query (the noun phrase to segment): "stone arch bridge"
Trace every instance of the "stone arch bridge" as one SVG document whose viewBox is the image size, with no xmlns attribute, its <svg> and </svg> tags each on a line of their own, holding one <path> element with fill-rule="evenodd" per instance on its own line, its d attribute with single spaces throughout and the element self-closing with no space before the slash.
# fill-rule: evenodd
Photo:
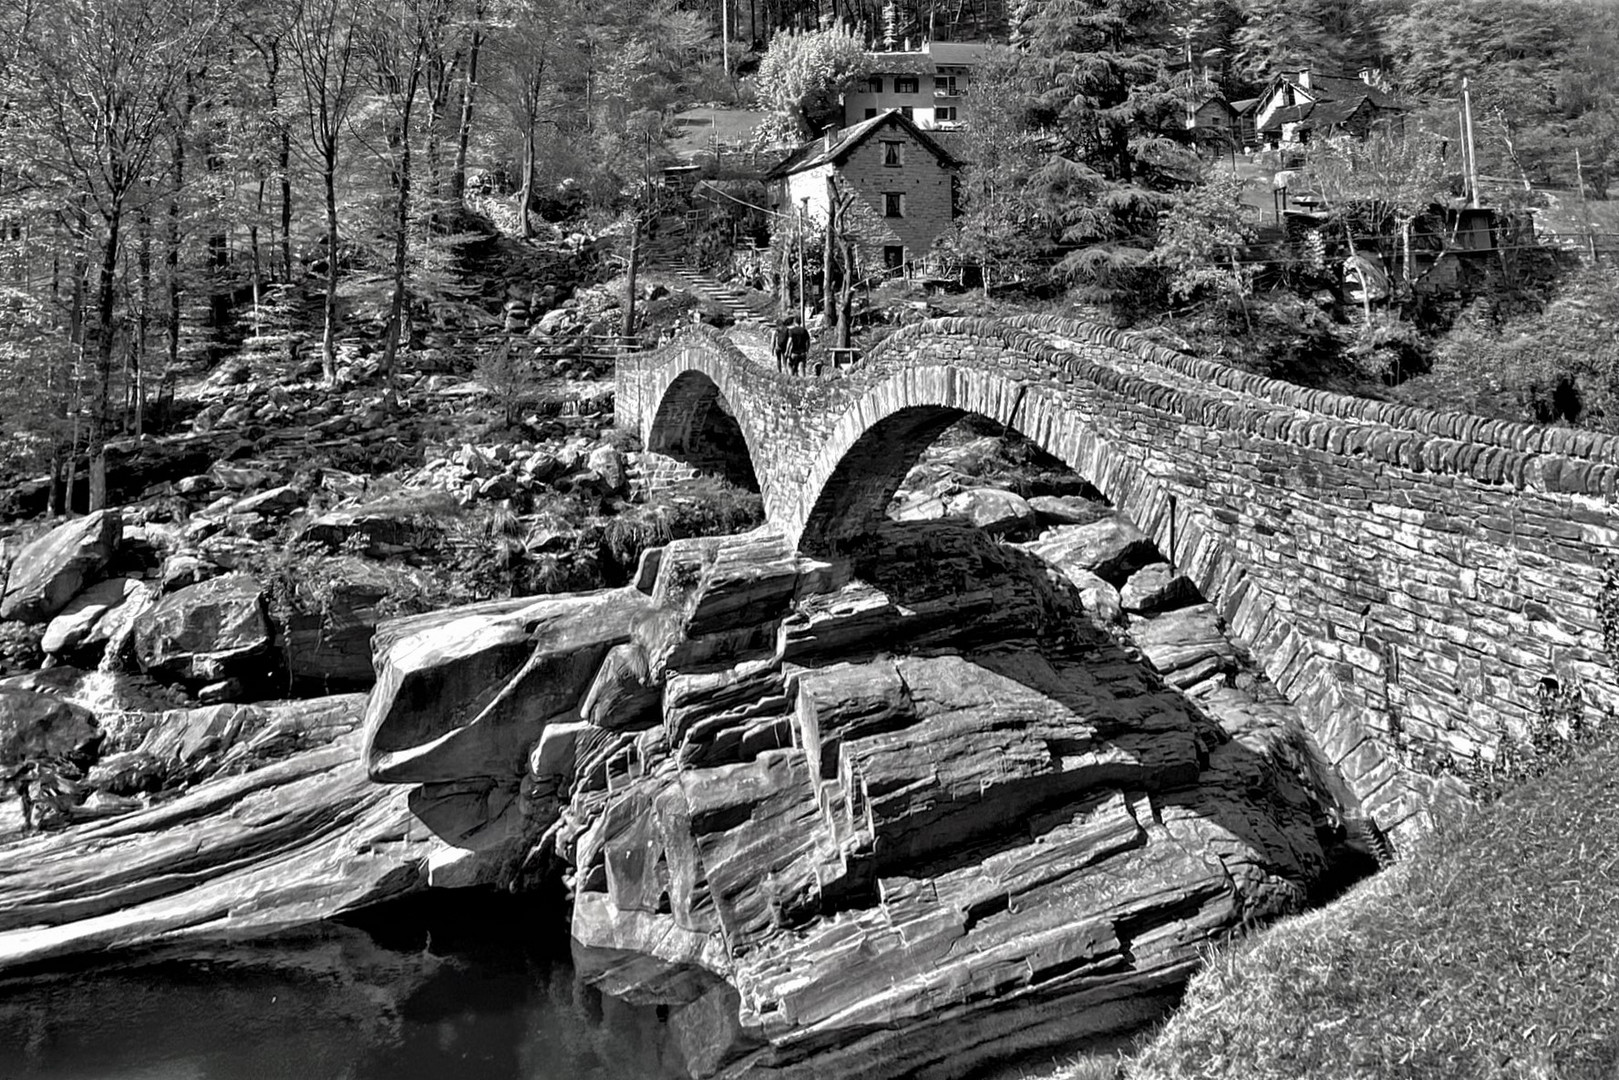
<svg viewBox="0 0 1619 1080">
<path fill-rule="evenodd" d="M 719 335 L 694 327 L 663 349 L 622 361 L 617 376 L 617 423 L 641 435 L 649 468 L 712 469 L 756 478 L 770 523 L 807 553 L 824 552 L 879 518 L 909 468 L 932 440 L 963 415 L 980 414 L 1018 431 L 1077 471 L 1138 525 L 1209 598 L 1280 689 L 1304 714 L 1320 747 L 1384 827 L 1419 823 L 1429 800 L 1456 786 L 1424 777 L 1423 765 L 1452 755 L 1460 766 L 1496 740 L 1503 716 L 1518 735 L 1541 715 L 1549 691 L 1576 692 L 1590 720 L 1619 708 L 1619 692 L 1599 613 L 1605 591 L 1619 604 L 1619 583 L 1604 568 L 1619 543 L 1619 439 L 1376 402 L 1296 387 L 1164 349 L 1108 328 L 1047 316 L 998 320 L 945 318 L 903 328 L 836 380 L 787 377 Z"/>
</svg>

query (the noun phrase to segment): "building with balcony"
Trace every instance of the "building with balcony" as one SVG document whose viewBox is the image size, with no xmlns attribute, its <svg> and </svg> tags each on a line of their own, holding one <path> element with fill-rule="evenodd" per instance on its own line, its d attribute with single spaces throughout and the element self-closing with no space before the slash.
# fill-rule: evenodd
<svg viewBox="0 0 1619 1080">
<path fill-rule="evenodd" d="M 871 54 L 873 74 L 844 94 L 844 126 L 850 127 L 876 117 L 889 110 L 895 110 L 922 129 L 947 130 L 963 127 L 968 121 L 965 97 L 974 68 L 982 63 L 991 46 L 987 43 L 927 42 L 917 51 L 880 52 Z"/>
</svg>

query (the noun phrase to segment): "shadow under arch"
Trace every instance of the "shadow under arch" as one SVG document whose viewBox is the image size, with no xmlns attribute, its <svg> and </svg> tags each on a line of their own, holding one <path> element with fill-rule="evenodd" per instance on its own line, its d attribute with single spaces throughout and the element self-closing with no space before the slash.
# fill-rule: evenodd
<svg viewBox="0 0 1619 1080">
<path fill-rule="evenodd" d="M 687 369 L 674 376 L 659 401 L 646 437 L 646 449 L 689 466 L 703 473 L 715 474 L 751 492 L 763 491 L 755 466 L 755 445 L 718 383 L 708 374 L 698 369 Z"/>
<path fill-rule="evenodd" d="M 1170 520 L 1177 515 L 1175 502 L 1141 465 L 1126 458 L 1076 418 L 1053 391 L 992 371 L 945 367 L 942 377 L 920 380 L 901 373 L 872 387 L 843 412 L 810 470 L 803 500 L 804 517 L 787 525 L 805 554 L 831 554 L 841 543 L 873 530 L 885 517 L 888 504 L 922 453 L 950 426 L 968 415 L 978 415 L 1016 432 L 1069 467 L 1154 540 L 1170 558 L 1180 564 L 1184 537 Z M 1192 507 L 1181 507 L 1177 516 L 1185 519 Z"/>
</svg>

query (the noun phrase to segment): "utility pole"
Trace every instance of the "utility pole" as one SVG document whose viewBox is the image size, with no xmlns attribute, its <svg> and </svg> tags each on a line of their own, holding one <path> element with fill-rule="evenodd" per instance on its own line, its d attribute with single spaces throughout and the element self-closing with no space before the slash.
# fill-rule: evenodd
<svg viewBox="0 0 1619 1080">
<path fill-rule="evenodd" d="M 809 197 L 805 196 L 801 200 L 801 206 L 798 222 L 798 290 L 800 323 L 808 325 L 808 301 L 805 289 L 805 250 L 807 235 L 807 218 Z"/>
<path fill-rule="evenodd" d="M 1462 83 L 1462 115 L 1464 162 L 1469 192 L 1469 206 L 1476 209 L 1480 206 L 1478 186 L 1476 151 L 1470 98 L 1469 79 L 1464 76 Z"/>
<path fill-rule="evenodd" d="M 722 63 L 725 76 L 729 79 L 731 73 L 729 63 L 729 27 L 728 0 L 721 0 L 722 48 Z"/>
<path fill-rule="evenodd" d="M 1576 169 L 1583 217 L 1587 233 L 1588 248 L 1593 266 L 1597 260 L 1597 254 L 1594 236 L 1594 228 L 1590 214 L 1586 193 L 1586 188 L 1583 177 L 1583 168 L 1581 150 L 1575 147 Z"/>
</svg>

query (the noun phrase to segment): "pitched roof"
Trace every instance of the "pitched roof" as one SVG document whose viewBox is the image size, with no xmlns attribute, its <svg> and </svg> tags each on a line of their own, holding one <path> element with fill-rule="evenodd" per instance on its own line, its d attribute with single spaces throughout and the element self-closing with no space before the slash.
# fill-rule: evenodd
<svg viewBox="0 0 1619 1080">
<path fill-rule="evenodd" d="M 1345 123 L 1369 104 L 1374 112 L 1378 107 L 1369 94 L 1361 94 L 1352 98 L 1320 100 L 1278 109 L 1272 113 L 1260 130 L 1269 133 L 1280 132 L 1284 124 L 1297 123 L 1308 129 L 1322 129 Z"/>
<path fill-rule="evenodd" d="M 943 65 L 969 65 L 983 62 L 992 45 L 984 42 L 930 42 L 924 46 L 924 51 L 930 53 L 936 64 Z"/>
<path fill-rule="evenodd" d="M 868 54 L 873 65 L 872 75 L 911 74 L 932 74 L 940 66 L 969 66 L 982 63 L 992 44 L 983 42 L 927 42 L 920 50 L 906 51 L 875 52 Z"/>
<path fill-rule="evenodd" d="M 951 154 L 897 110 L 891 109 L 875 117 L 837 132 L 829 146 L 825 137 L 807 143 L 795 150 L 785 159 L 765 174 L 765 180 L 776 179 L 831 163 L 839 162 L 881 128 L 888 126 L 899 127 L 938 159 L 945 168 L 956 168 L 959 164 Z"/>
<path fill-rule="evenodd" d="M 1258 97 L 1231 101 L 1230 104 L 1234 112 L 1239 116 L 1255 109 L 1258 104 L 1260 99 Z"/>
<path fill-rule="evenodd" d="M 1310 72 L 1308 86 L 1299 79 L 1300 72 L 1284 72 L 1276 78 L 1290 83 L 1318 102 L 1363 97 L 1371 101 L 1375 107 L 1385 109 L 1404 109 L 1404 104 L 1398 98 L 1356 77 L 1348 76 L 1324 75 Z"/>
</svg>

